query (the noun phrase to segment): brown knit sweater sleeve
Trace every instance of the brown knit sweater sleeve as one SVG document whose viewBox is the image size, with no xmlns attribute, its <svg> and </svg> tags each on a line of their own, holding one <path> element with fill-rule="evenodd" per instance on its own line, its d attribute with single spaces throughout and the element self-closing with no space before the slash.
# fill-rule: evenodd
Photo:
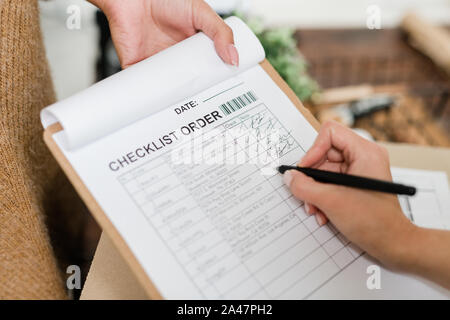
<svg viewBox="0 0 450 320">
<path fill-rule="evenodd" d="M 56 264 L 45 225 L 45 198 L 48 193 L 48 183 L 52 181 L 58 173 L 58 168 L 42 141 L 42 131 L 39 119 L 39 110 L 55 100 L 40 32 L 39 22 L 38 5 L 36 0 L 0 0 L 0 7 L 0 299 L 34 299 L 65 298 L 64 285 Z"/>
</svg>

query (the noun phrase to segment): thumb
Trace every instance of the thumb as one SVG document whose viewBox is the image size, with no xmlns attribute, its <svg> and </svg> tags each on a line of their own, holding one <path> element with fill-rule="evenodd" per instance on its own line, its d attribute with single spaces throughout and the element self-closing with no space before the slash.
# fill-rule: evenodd
<svg viewBox="0 0 450 320">
<path fill-rule="evenodd" d="M 224 22 L 206 2 L 202 1 L 197 2 L 198 7 L 194 11 L 194 27 L 198 30 L 202 31 L 214 41 L 215 48 L 218 54 L 224 62 L 231 65 L 238 66 L 239 64 L 239 55 L 234 45 L 234 41 L 232 29 Z"/>
<path fill-rule="evenodd" d="M 293 195 L 297 198 L 305 202 L 313 205 L 317 207 L 322 210 L 323 204 L 324 206 L 324 201 L 328 201 L 330 194 L 330 186 L 324 183 L 320 183 L 298 171 L 294 170 L 289 170 L 284 173 L 283 178 L 284 182 L 290 189 Z"/>
</svg>

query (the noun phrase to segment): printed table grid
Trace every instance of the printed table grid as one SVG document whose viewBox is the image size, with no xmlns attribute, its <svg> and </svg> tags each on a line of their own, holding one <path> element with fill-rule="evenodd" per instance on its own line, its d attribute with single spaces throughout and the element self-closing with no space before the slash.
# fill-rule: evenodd
<svg viewBox="0 0 450 320">
<path fill-rule="evenodd" d="M 264 166 L 256 164 L 222 165 L 178 165 L 171 163 L 170 153 L 166 152 L 156 158 L 126 172 L 117 178 L 173 255 L 205 298 L 303 298 L 353 261 L 361 253 L 357 249 L 349 250 L 349 242 L 331 226 L 318 227 L 315 219 L 304 212 L 303 203 L 295 199 L 284 185 L 280 176 L 276 174 L 269 176 L 260 173 Z M 295 163 L 305 151 L 263 103 L 251 108 L 245 109 L 216 128 L 222 135 L 232 128 L 241 128 L 245 132 L 235 138 L 233 157 L 243 152 L 251 159 L 268 153 L 274 147 L 284 163 Z M 267 139 L 268 131 L 276 127 L 283 132 L 280 139 L 268 148 L 261 144 L 261 139 Z M 247 145 L 249 134 L 256 138 L 258 154 L 251 156 L 248 149 L 256 144 Z M 213 177 L 206 177 L 205 172 Z"/>
</svg>

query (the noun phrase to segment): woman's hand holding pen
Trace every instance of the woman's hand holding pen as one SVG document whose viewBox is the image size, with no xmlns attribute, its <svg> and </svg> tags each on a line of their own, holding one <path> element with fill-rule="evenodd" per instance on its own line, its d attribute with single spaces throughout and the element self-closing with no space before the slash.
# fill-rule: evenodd
<svg viewBox="0 0 450 320">
<path fill-rule="evenodd" d="M 406 272 L 417 274 L 434 281 L 450 289 L 450 231 L 429 229 L 414 226 L 403 214 L 396 195 L 316 182 L 311 178 L 295 170 L 289 170 L 283 177 L 295 196 L 305 201 L 307 212 L 315 215 L 320 224 L 324 224 L 328 219 L 351 241 L 359 246 L 386 266 Z M 301 161 L 300 166 L 356 175 L 385 180 L 392 180 L 388 155 L 384 148 L 359 136 L 340 124 L 329 122 L 324 124 L 314 144 Z"/>
<path fill-rule="evenodd" d="M 403 214 L 396 196 L 379 192 L 367 191 L 336 185 L 320 183 L 297 171 L 289 170 L 284 174 L 284 179 L 294 195 L 305 202 L 305 210 L 310 214 L 314 214 L 319 224 L 325 224 L 328 219 L 351 241 L 387 265 L 394 267 L 401 267 L 402 253 L 404 246 L 416 228 Z M 384 148 L 357 135 L 347 128 L 334 122 L 329 122 L 324 124 L 314 144 L 301 161 L 300 166 L 356 175 L 392 181 L 388 156 Z"/>
</svg>

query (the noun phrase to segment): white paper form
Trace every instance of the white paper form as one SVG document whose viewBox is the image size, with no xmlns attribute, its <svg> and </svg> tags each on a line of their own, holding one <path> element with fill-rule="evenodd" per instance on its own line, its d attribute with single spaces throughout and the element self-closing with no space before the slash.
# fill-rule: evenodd
<svg viewBox="0 0 450 320">
<path fill-rule="evenodd" d="M 183 132 L 204 124 L 203 132 L 214 132 L 216 138 L 231 131 L 236 136 L 225 148 L 232 157 L 248 156 L 255 149 L 254 157 L 275 150 L 283 164 L 295 164 L 315 140 L 316 131 L 259 65 L 243 73 L 169 108 L 77 150 L 67 151 L 60 133 L 56 134 L 55 139 L 92 194 L 124 238 L 142 266 L 165 298 L 253 298 L 303 298 L 358 257 L 362 253 L 330 226 L 318 227 L 314 217 L 306 216 L 302 203 L 293 198 L 278 174 L 264 175 L 261 170 L 264 166 L 249 160 L 242 165 L 227 157 L 227 164 L 174 164 L 171 157 L 184 147 Z M 280 134 L 278 140 L 270 141 L 269 146 L 263 144 L 270 128 L 276 128 Z M 240 129 L 258 139 L 253 140 L 247 135 L 239 136 Z M 180 106 L 193 106 L 178 114 Z M 203 147 L 210 142 L 205 140 Z"/>
<path fill-rule="evenodd" d="M 366 254 L 354 261 L 308 297 L 310 299 L 450 299 L 450 292 L 436 284 L 415 276 L 393 272 L 385 268 L 377 261 Z M 447 177 L 444 172 L 391 167 L 394 182 L 412 185 L 417 188 L 417 193 L 414 197 L 399 196 L 399 200 L 405 215 L 413 221 L 417 226 L 441 229 L 447 229 L 450 216 L 450 198 Z M 366 283 L 370 274 L 369 270 L 375 265 L 380 267 L 380 289 L 369 289 Z"/>
<path fill-rule="evenodd" d="M 242 20 L 236 17 L 229 17 L 225 21 L 233 31 L 234 42 L 239 54 L 239 68 L 225 64 L 216 53 L 213 42 L 204 33 L 200 32 L 118 73 L 99 82 L 67 99 L 58 102 L 42 110 L 41 119 L 44 128 L 58 121 L 64 129 L 64 139 L 66 139 L 66 148 L 78 148 L 117 130 L 138 120 L 165 109 L 169 106 L 206 89 L 256 65 L 264 59 L 264 50 L 258 39 Z"/>
<path fill-rule="evenodd" d="M 450 229 L 450 196 L 446 172 L 398 168 L 392 168 L 393 179 L 397 182 L 413 185 L 417 188 L 417 193 L 414 197 L 399 196 L 399 200 L 405 215 L 417 225 L 422 227 L 440 229 Z"/>
</svg>

